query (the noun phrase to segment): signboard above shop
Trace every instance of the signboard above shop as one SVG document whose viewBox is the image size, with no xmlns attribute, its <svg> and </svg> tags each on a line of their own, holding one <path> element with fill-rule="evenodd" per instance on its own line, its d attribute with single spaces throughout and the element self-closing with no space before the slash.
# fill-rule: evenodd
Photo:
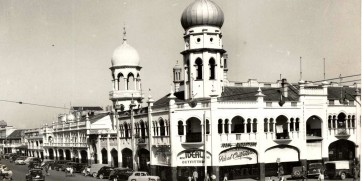
<svg viewBox="0 0 362 181">
<path fill-rule="evenodd" d="M 219 162 L 220 166 L 227 166 L 238 165 L 255 164 L 258 162 L 257 157 L 257 153 L 252 149 L 243 148 L 239 148 L 235 147 L 224 151 L 219 154 Z"/>
<path fill-rule="evenodd" d="M 206 164 L 209 165 L 211 164 L 211 154 L 210 152 L 206 152 L 206 157 L 204 154 L 204 150 L 198 149 L 190 149 L 180 152 L 177 156 L 177 165 L 180 166 L 204 166 L 206 159 Z"/>
</svg>

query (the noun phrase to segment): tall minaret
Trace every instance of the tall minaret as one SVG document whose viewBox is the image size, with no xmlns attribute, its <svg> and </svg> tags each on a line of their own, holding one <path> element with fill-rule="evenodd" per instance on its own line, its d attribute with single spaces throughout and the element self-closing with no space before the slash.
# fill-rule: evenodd
<svg viewBox="0 0 362 181">
<path fill-rule="evenodd" d="M 226 52 L 223 48 L 221 28 L 224 21 L 224 15 L 220 7 L 210 0 L 196 0 L 185 9 L 181 18 L 181 23 L 185 31 L 184 35 L 185 49 L 181 54 L 183 55 L 184 72 L 185 99 L 189 99 L 207 97 L 212 93 L 220 96 L 222 90 L 224 75 L 224 53 Z"/>
<path fill-rule="evenodd" d="M 127 42 L 126 31 L 124 27 L 124 32 L 123 41 L 122 45 L 115 49 L 111 61 L 112 65 L 109 69 L 112 71 L 113 85 L 113 89 L 110 93 L 110 99 L 114 104 L 114 106 L 121 106 L 121 109 L 126 110 L 130 110 L 130 106 L 132 99 L 136 106 L 140 105 L 143 98 L 141 86 L 140 70 L 141 70 L 140 62 L 138 52 L 131 46 Z"/>
<path fill-rule="evenodd" d="M 179 65 L 177 60 L 177 64 L 174 66 L 173 71 L 173 78 L 174 88 L 174 92 L 182 91 L 180 89 L 181 83 L 183 80 L 181 79 L 181 75 L 182 69 Z"/>
</svg>

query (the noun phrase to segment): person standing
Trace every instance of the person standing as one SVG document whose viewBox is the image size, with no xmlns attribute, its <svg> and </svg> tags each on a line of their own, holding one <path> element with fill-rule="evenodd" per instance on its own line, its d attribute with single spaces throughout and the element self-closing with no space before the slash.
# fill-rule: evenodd
<svg viewBox="0 0 362 181">
<path fill-rule="evenodd" d="M 196 168 L 193 173 L 193 180 L 196 181 L 197 181 L 198 177 L 198 171 L 197 173 Z"/>
<path fill-rule="evenodd" d="M 227 172 L 224 176 L 223 181 L 227 181 L 228 180 L 228 176 Z"/>
<path fill-rule="evenodd" d="M 284 170 L 282 165 L 280 164 L 278 168 L 278 172 L 277 170 L 278 176 L 278 180 L 283 180 Z"/>
<path fill-rule="evenodd" d="M 305 167 L 303 165 L 302 168 L 302 174 L 301 172 L 302 176 L 302 181 L 306 181 L 305 180 L 307 181 L 307 172 Z"/>
<path fill-rule="evenodd" d="M 323 170 L 322 172 L 319 168 L 318 170 L 319 172 L 318 181 L 324 181 L 324 175 Z"/>
</svg>

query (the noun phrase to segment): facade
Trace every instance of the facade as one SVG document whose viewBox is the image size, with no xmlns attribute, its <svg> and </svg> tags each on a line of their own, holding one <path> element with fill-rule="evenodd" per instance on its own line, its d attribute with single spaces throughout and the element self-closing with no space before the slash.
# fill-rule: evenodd
<svg viewBox="0 0 362 181">
<path fill-rule="evenodd" d="M 181 23 L 185 31 L 183 35 L 185 46 L 181 53 L 183 57 L 182 65 L 174 68 L 174 86 L 169 94 L 156 101 L 149 97 L 145 108 L 138 106 L 143 97 L 139 87 L 140 79 L 133 79 L 140 74 L 139 58 L 135 49 L 123 46 L 116 49 L 112 60 L 113 90 L 109 93 L 115 109 L 117 122 L 117 146 L 118 166 L 129 167 L 135 170 L 145 170 L 161 177 L 162 180 L 186 180 L 196 170 L 201 180 L 206 174 L 214 174 L 220 181 L 226 174 L 229 179 L 250 178 L 257 178 L 264 180 L 266 176 L 276 175 L 278 164 L 284 165 L 286 175 L 291 173 L 291 167 L 302 165 L 307 167 L 307 163 L 334 160 L 360 161 L 360 90 L 357 86 L 349 87 L 323 82 L 319 84 L 301 80 L 296 83 L 289 83 L 286 79 L 278 80 L 274 83 L 268 83 L 251 80 L 244 82 L 232 82 L 227 80 L 228 58 L 223 46 L 221 29 L 224 19 L 222 9 L 210 0 L 197 0 L 188 6 L 182 14 Z M 134 86 L 130 86 L 130 76 L 135 83 Z M 131 75 L 121 80 L 122 75 Z M 119 86 L 119 82 L 124 82 L 124 86 Z"/>
<path fill-rule="evenodd" d="M 16 130 L 15 130 L 8 136 L 7 136 L 4 146 L 4 153 L 16 153 L 20 155 L 26 155 L 27 146 L 25 140 L 24 134 L 24 130 L 18 129 Z"/>
<path fill-rule="evenodd" d="M 103 111 L 103 109 L 99 107 L 73 107 L 70 114 L 63 114 L 59 115 L 58 122 L 53 122 L 52 126 L 47 126 L 43 128 L 43 145 L 45 158 L 57 160 L 71 160 L 76 162 L 87 163 L 91 164 L 97 162 L 97 151 L 95 147 L 92 147 L 92 136 L 103 130 L 112 130 L 112 125 L 108 112 Z"/>
<path fill-rule="evenodd" d="M 3 154 L 7 153 L 11 153 L 7 146 L 5 145 L 8 143 L 7 140 L 8 136 L 17 129 L 11 126 L 8 126 L 6 122 L 2 120 L 1 122 L 0 120 L 0 152 Z"/>
<path fill-rule="evenodd" d="M 27 142 L 27 156 L 36 157 L 43 159 L 44 159 L 44 155 L 43 140 L 43 129 L 45 128 L 38 128 L 34 129 L 24 130 L 25 139 Z"/>
</svg>

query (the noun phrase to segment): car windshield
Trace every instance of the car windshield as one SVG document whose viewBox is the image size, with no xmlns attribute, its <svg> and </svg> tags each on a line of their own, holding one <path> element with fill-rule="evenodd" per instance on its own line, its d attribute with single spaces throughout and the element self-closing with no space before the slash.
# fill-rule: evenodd
<svg viewBox="0 0 362 181">
<path fill-rule="evenodd" d="M 310 169 L 319 168 L 322 166 L 320 163 L 316 163 L 314 164 L 310 164 L 309 167 Z"/>
<path fill-rule="evenodd" d="M 33 175 L 41 175 L 42 173 L 42 171 L 40 170 L 32 170 L 31 173 Z"/>
</svg>

